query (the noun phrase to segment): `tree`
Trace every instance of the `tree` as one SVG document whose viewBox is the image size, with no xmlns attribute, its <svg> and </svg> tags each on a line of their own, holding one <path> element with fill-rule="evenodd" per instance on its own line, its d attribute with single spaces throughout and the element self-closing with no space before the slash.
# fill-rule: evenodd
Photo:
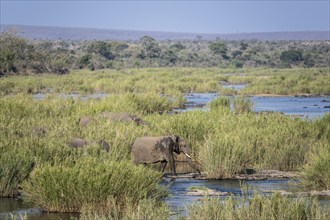
<svg viewBox="0 0 330 220">
<path fill-rule="evenodd" d="M 111 44 L 104 41 L 95 41 L 88 46 L 87 51 L 88 53 L 92 53 L 99 54 L 105 58 L 109 60 L 113 60 L 115 57 L 115 56 L 111 51 Z"/>
<path fill-rule="evenodd" d="M 290 49 L 292 50 L 283 51 L 280 56 L 280 60 L 285 63 L 288 63 L 301 61 L 303 60 L 302 51 L 298 50 Z"/>
<path fill-rule="evenodd" d="M 228 59 L 228 57 L 226 53 L 227 53 L 228 49 L 225 43 L 221 42 L 213 42 L 209 44 L 209 48 L 212 52 L 214 54 L 221 55 L 223 58 Z"/>
<path fill-rule="evenodd" d="M 28 69 L 38 73 L 42 72 L 47 70 L 46 65 L 46 61 L 47 57 L 45 55 L 42 51 L 37 51 L 33 44 L 29 44 L 27 40 L 21 37 L 17 36 L 15 31 L 11 30 L 4 32 L 0 34 L 0 73 L 5 74 L 11 72 L 17 73 L 21 72 L 25 73 Z"/>
<path fill-rule="evenodd" d="M 235 59 L 237 56 L 241 56 L 242 55 L 242 51 L 238 50 L 236 50 L 232 52 L 232 55 Z"/>
<path fill-rule="evenodd" d="M 161 51 L 161 50 L 156 40 L 149 36 L 145 36 L 141 38 L 140 37 L 140 42 L 143 50 L 146 57 L 151 58 L 156 58 L 160 57 Z"/>
<path fill-rule="evenodd" d="M 246 43 L 243 41 L 241 42 L 240 43 L 240 48 L 238 49 L 242 50 L 246 50 L 248 47 L 248 43 Z"/>
<path fill-rule="evenodd" d="M 177 60 L 177 56 L 173 50 L 166 50 L 162 55 L 162 59 L 168 63 L 171 64 L 175 64 Z"/>
<path fill-rule="evenodd" d="M 176 43 L 172 45 L 171 44 L 170 49 L 171 49 L 177 52 L 178 52 L 186 48 L 185 46 L 180 43 Z"/>
</svg>

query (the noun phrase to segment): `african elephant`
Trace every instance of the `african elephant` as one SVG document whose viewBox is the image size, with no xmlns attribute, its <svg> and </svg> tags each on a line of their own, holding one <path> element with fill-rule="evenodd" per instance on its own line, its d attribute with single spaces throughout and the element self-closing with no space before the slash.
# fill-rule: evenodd
<svg viewBox="0 0 330 220">
<path fill-rule="evenodd" d="M 68 142 L 69 147 L 74 148 L 82 148 L 86 146 L 94 143 L 94 141 L 88 141 L 84 139 L 78 138 L 73 138 Z M 96 142 L 101 148 L 102 149 L 107 151 L 108 153 L 110 149 L 110 148 L 109 144 L 105 141 L 104 140 L 100 140 Z"/>
<path fill-rule="evenodd" d="M 82 128 L 85 127 L 89 124 L 96 121 L 93 117 L 89 116 L 84 116 L 80 118 L 78 124 L 79 122 L 79 126 Z"/>
<path fill-rule="evenodd" d="M 40 126 L 34 126 L 32 129 L 32 134 L 36 136 L 42 136 L 46 134 L 46 129 L 44 127 Z"/>
<path fill-rule="evenodd" d="M 137 116 L 133 114 L 123 113 L 119 113 L 105 112 L 101 112 L 102 116 L 106 119 L 108 119 L 115 122 L 134 122 L 138 125 L 146 125 L 146 124 L 142 119 Z"/>
<path fill-rule="evenodd" d="M 184 153 L 187 157 L 188 162 L 191 167 L 199 173 L 201 172 L 196 168 L 192 162 L 190 154 L 190 149 L 183 138 L 175 135 L 175 136 L 148 137 L 138 137 L 132 146 L 132 155 L 133 163 L 138 164 L 142 163 L 144 164 L 161 162 L 162 166 L 162 173 L 165 169 L 167 163 L 169 163 L 173 175 L 176 175 L 176 170 L 173 152 L 177 154 Z"/>
</svg>

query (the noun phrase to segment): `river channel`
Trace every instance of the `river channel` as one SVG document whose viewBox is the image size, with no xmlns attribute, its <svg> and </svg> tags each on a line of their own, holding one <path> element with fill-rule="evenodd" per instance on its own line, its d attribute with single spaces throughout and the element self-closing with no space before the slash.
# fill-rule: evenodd
<svg viewBox="0 0 330 220">
<path fill-rule="evenodd" d="M 251 96 L 247 98 L 249 98 L 252 104 L 252 111 L 257 112 L 280 112 L 286 115 L 290 115 L 294 116 L 313 120 L 321 117 L 325 114 L 330 112 L 330 96 Z M 207 106 L 208 103 L 221 95 L 214 93 L 190 93 L 185 96 L 186 100 L 185 104 L 185 108 L 174 110 L 181 112 L 193 110 L 197 110 L 208 111 L 209 109 Z M 82 95 L 75 93 L 71 93 L 69 94 L 60 94 L 60 97 L 65 98 L 80 98 L 81 100 L 94 99 L 99 99 L 106 98 L 109 94 L 101 93 L 96 93 L 89 95 Z M 35 100 L 41 100 L 45 98 L 47 94 L 41 93 L 37 93 L 32 95 Z M 243 83 L 238 85 L 226 85 L 234 90 L 238 91 L 246 86 Z M 236 96 L 226 96 L 232 101 Z"/>
</svg>

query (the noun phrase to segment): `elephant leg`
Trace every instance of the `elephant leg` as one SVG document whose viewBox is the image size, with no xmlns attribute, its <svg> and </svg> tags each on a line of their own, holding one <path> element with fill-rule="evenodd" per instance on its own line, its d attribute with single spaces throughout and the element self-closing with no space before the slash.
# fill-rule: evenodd
<svg viewBox="0 0 330 220">
<path fill-rule="evenodd" d="M 167 137 L 169 138 L 164 138 L 161 142 L 161 143 L 163 147 L 163 152 L 167 162 L 170 164 L 170 167 L 173 175 L 176 175 L 176 171 L 174 159 L 173 154 L 174 149 L 173 148 L 174 143 L 172 139 L 173 138 Z"/>
<path fill-rule="evenodd" d="M 170 153 L 169 161 L 170 165 L 173 175 L 176 175 L 176 170 L 175 163 L 173 155 L 173 153 Z"/>
<path fill-rule="evenodd" d="M 165 169 L 167 164 L 167 161 L 162 161 L 161 164 L 161 172 L 164 172 Z"/>
</svg>

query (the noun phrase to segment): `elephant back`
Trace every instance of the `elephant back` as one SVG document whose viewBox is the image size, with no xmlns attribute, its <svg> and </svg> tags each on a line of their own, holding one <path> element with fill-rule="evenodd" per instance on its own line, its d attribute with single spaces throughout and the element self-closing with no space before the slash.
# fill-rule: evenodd
<svg viewBox="0 0 330 220">
<path fill-rule="evenodd" d="M 160 140 L 164 137 L 138 137 L 135 141 L 132 146 L 132 158 L 134 163 L 145 163 L 156 162 L 156 161 L 161 159 L 159 155 L 161 150 L 159 144 L 160 146 Z"/>
</svg>

